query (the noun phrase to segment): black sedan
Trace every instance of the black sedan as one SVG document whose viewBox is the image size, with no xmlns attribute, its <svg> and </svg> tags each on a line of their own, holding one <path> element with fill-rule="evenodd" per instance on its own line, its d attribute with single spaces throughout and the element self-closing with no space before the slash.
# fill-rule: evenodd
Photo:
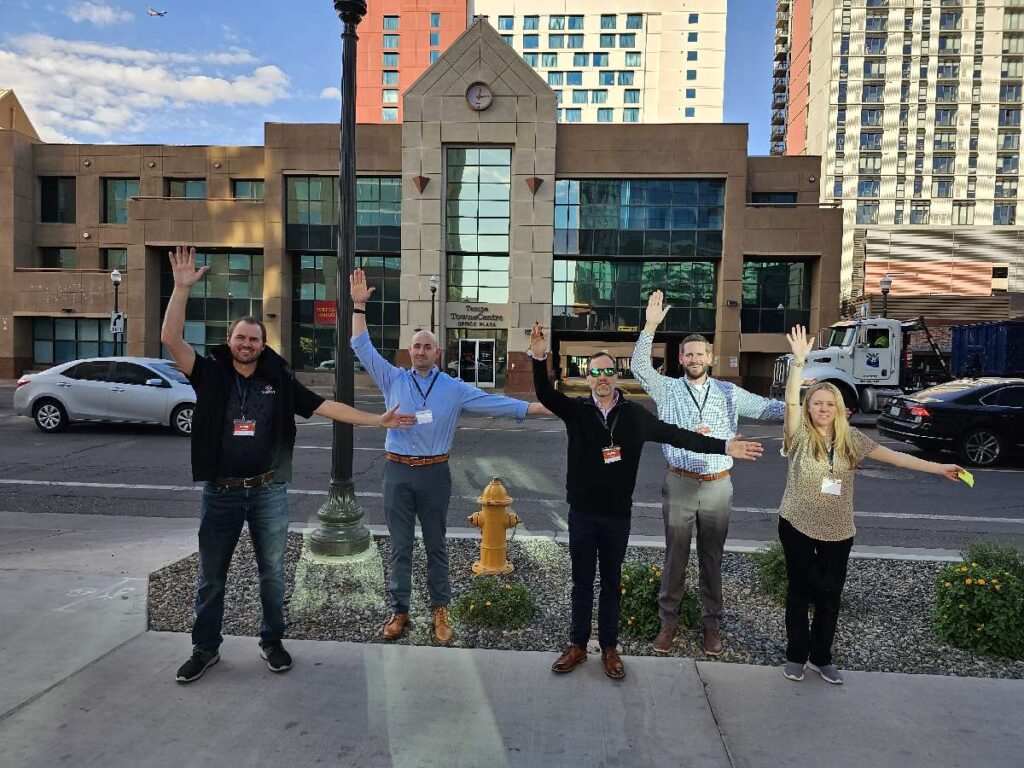
<svg viewBox="0 0 1024 768">
<path fill-rule="evenodd" d="M 895 400 L 877 419 L 878 434 L 910 443 L 924 450 L 956 452 L 963 462 L 979 466 L 991 466 L 1009 455 L 1024 451 L 1024 379 L 983 378 L 958 380 L 941 384 Z"/>
</svg>

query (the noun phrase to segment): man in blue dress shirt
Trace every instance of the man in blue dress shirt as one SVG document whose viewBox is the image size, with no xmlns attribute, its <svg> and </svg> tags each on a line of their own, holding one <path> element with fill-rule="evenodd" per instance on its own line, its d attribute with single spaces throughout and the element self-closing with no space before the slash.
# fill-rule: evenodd
<svg viewBox="0 0 1024 768">
<path fill-rule="evenodd" d="M 416 414 L 417 424 L 407 431 L 388 430 L 385 445 L 387 460 L 383 473 L 383 499 L 391 543 L 389 590 L 393 612 L 382 633 L 387 641 L 400 638 L 408 621 L 415 519 L 419 517 L 427 559 L 427 578 L 436 641 L 447 645 L 452 633 L 447 607 L 451 598 L 446 540 L 446 520 L 452 484 L 447 458 L 459 417 L 463 411 L 478 415 L 524 420 L 528 414 L 548 414 L 543 405 L 487 393 L 456 378 L 443 374 L 436 365 L 441 353 L 435 335 L 426 329 L 416 332 L 408 349 L 413 368 L 407 370 L 390 364 L 372 345 L 367 331 L 365 305 L 375 289 L 367 286 L 364 270 L 356 269 L 349 278 L 353 307 L 351 347 L 390 405 L 402 403 L 402 410 Z"/>
</svg>

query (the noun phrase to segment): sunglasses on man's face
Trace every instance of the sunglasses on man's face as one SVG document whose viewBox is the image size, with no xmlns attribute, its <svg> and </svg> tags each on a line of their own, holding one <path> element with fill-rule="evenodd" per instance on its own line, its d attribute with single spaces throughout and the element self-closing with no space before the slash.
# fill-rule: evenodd
<svg viewBox="0 0 1024 768">
<path fill-rule="evenodd" d="M 617 369 L 613 367 L 608 367 L 604 368 L 593 368 L 589 369 L 589 375 L 592 377 L 604 376 L 609 377 L 617 375 Z"/>
</svg>

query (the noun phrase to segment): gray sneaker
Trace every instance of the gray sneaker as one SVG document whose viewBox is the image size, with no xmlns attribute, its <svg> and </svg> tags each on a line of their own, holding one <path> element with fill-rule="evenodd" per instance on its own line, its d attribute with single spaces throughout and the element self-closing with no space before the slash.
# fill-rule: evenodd
<svg viewBox="0 0 1024 768">
<path fill-rule="evenodd" d="M 817 671 L 821 678 L 830 684 L 839 685 L 843 684 L 843 677 L 837 668 L 832 664 L 820 666 L 808 663 L 808 667 L 812 670 Z"/>
<path fill-rule="evenodd" d="M 804 665 L 794 662 L 787 661 L 783 666 L 782 671 L 784 676 L 788 679 L 794 681 L 801 681 L 804 677 Z"/>
</svg>

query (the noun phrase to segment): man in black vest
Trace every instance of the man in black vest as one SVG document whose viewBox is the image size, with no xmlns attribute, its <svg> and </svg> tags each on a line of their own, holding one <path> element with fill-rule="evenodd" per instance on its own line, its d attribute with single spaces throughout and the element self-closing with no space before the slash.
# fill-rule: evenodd
<svg viewBox="0 0 1024 768">
<path fill-rule="evenodd" d="M 178 247 L 170 256 L 175 286 L 163 322 L 161 340 L 196 391 L 197 401 L 193 419 L 191 454 L 193 480 L 206 482 L 200 509 L 199 548 L 200 567 L 195 620 L 192 633 L 193 654 L 176 673 L 178 683 L 194 682 L 219 660 L 225 585 L 230 562 L 244 523 L 248 523 L 259 573 L 263 619 L 260 634 L 260 654 L 272 672 L 287 672 L 293 661 L 281 642 L 285 631 L 284 604 L 284 560 L 289 520 L 286 485 L 291 478 L 291 465 L 296 433 L 295 414 L 308 418 L 314 414 L 351 424 L 389 428 L 409 427 L 416 417 L 396 413 L 397 406 L 379 417 L 336 402 L 326 400 L 296 381 L 284 359 L 266 345 L 265 327 L 253 316 L 237 320 L 229 330 L 226 344 L 213 347 L 206 357 L 199 357 L 183 337 L 186 304 L 192 288 L 210 269 L 206 266 L 195 268 L 195 249 Z"/>
</svg>

